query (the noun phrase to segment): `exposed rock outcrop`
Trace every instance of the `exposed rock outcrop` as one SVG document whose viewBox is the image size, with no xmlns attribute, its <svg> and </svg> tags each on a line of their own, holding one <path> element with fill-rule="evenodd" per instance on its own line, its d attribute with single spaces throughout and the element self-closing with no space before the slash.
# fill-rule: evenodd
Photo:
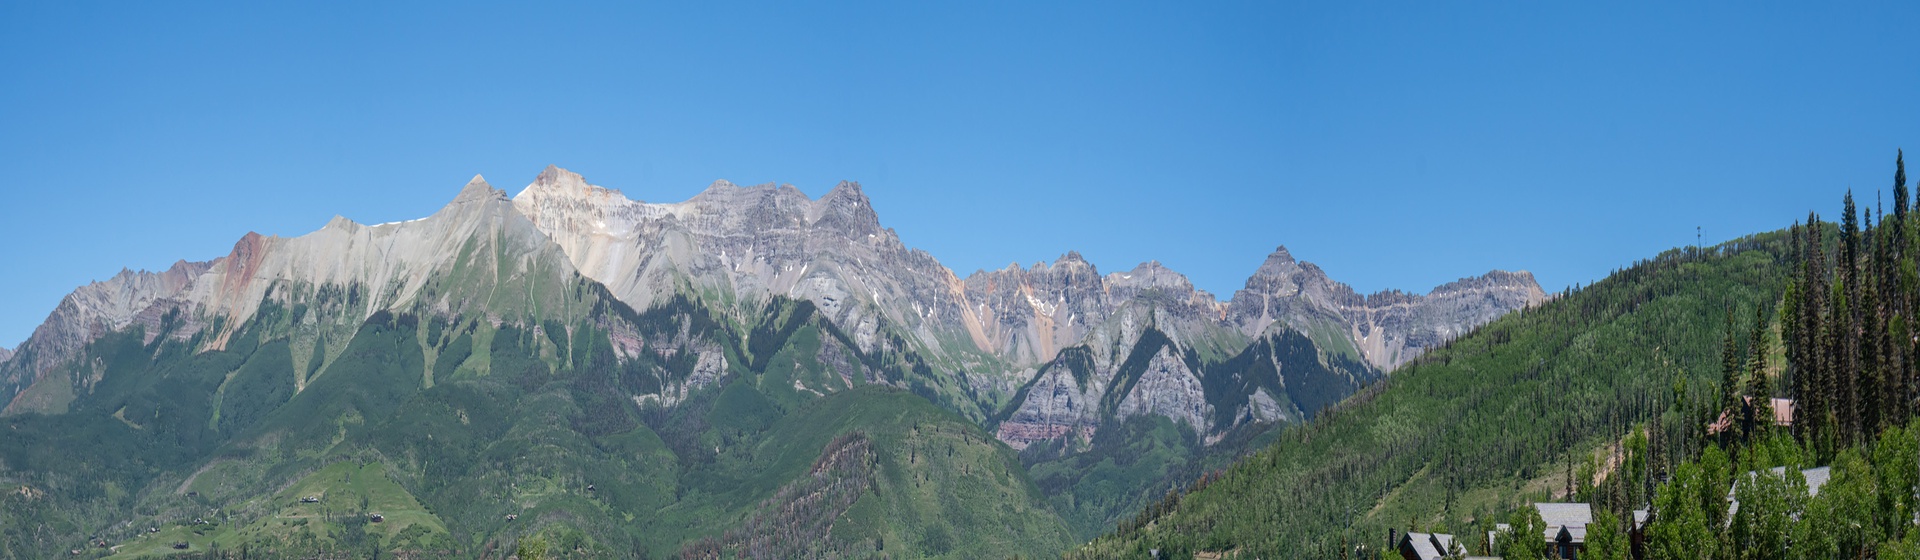
<svg viewBox="0 0 1920 560">
<path fill-rule="evenodd" d="M 1307 413 L 1284 381 L 1213 383 L 1195 364 L 1236 355 L 1282 328 L 1311 338 L 1314 353 L 1355 358 L 1384 372 L 1473 327 L 1545 298 L 1529 273 L 1497 272 L 1448 284 L 1422 296 L 1393 291 L 1362 296 L 1281 248 L 1268 257 L 1230 301 L 1222 301 L 1156 261 L 1107 275 L 1071 250 L 1054 262 L 975 272 L 962 280 L 928 253 L 909 248 L 881 222 L 860 185 L 847 181 L 815 200 L 791 186 L 739 186 L 720 180 L 684 203 L 639 202 L 558 167 L 548 167 L 512 199 L 476 175 L 443 209 L 423 219 L 368 226 L 338 216 L 316 232 L 290 239 L 247 233 L 226 256 L 209 263 L 180 263 L 163 273 L 127 273 L 76 290 L 11 358 L 0 352 L 0 396 L 9 401 L 99 335 L 139 324 L 149 336 L 203 337 L 205 348 L 219 348 L 266 305 L 307 306 L 347 330 L 383 309 L 480 316 L 496 323 L 562 310 L 580 275 L 598 282 L 614 297 L 639 310 L 684 294 L 748 324 L 777 296 L 807 300 L 851 341 L 849 347 L 823 346 L 815 358 L 845 380 L 882 381 L 887 376 L 855 355 L 914 353 L 912 369 L 944 380 L 933 389 L 973 403 L 975 417 L 1002 411 L 1001 438 L 1018 445 L 1071 433 L 1088 436 L 1111 415 L 1161 414 L 1205 434 L 1247 421 L 1289 421 Z M 651 340 L 622 325 L 603 325 L 622 358 L 645 352 L 698 352 L 695 374 L 653 398 L 674 402 L 726 372 L 725 353 L 694 340 Z M 1150 331 L 1164 337 L 1150 368 L 1125 395 L 1106 396 L 1121 364 Z M 1358 387 L 1352 368 L 1318 357 L 1343 388 Z M 1228 386 L 1245 391 L 1217 410 L 1206 388 Z M 1060 365 L 1068 348 L 1076 348 L 1072 368 Z"/>
<path fill-rule="evenodd" d="M 1318 266 L 1295 260 L 1284 246 L 1272 253 L 1227 305 L 1226 320 L 1249 336 L 1257 336 L 1277 322 L 1314 337 L 1317 342 L 1337 347 L 1347 343 L 1371 365 L 1388 372 L 1425 351 L 1513 310 L 1542 303 L 1547 298 L 1530 273 L 1497 271 L 1439 286 L 1424 296 L 1389 290 L 1362 297 L 1345 284 L 1332 281 Z"/>
<path fill-rule="evenodd" d="M 22 348 L 22 358 L 0 364 L 1 390 L 10 403 L 94 338 L 137 323 L 147 326 L 148 342 L 165 327 L 182 341 L 211 326 L 198 349 L 220 349 L 267 304 L 303 308 L 305 322 L 331 321 L 343 331 L 333 341 L 346 341 L 362 321 L 384 310 L 521 319 L 543 312 L 550 318 L 579 279 L 561 250 L 513 207 L 506 195 L 476 176 L 444 208 L 424 219 L 365 226 L 337 216 L 318 231 L 291 239 L 246 233 L 227 256 L 208 263 L 179 263 L 165 273 L 123 273 L 109 281 L 92 284 L 72 293 Z M 310 349 L 318 332 L 295 340 Z M 22 411 L 9 403 L 8 412 Z"/>
<path fill-rule="evenodd" d="M 9 404 L 24 389 L 73 359 L 85 345 L 105 334 L 123 329 L 138 323 L 144 327 L 148 342 L 161 333 L 161 321 L 171 312 L 186 305 L 183 295 L 209 267 L 211 263 L 179 261 L 165 271 L 156 272 L 123 270 L 112 278 L 82 286 L 66 296 L 42 324 L 8 358 L 0 361 L 0 395 Z M 199 327 L 174 314 L 184 324 L 173 334 L 184 337 L 191 336 Z"/>
<path fill-rule="evenodd" d="M 578 175 L 551 166 L 513 200 L 516 207 L 559 244 L 582 273 L 607 285 L 614 295 L 639 309 L 688 287 L 712 303 L 728 304 L 737 313 L 752 313 L 774 294 L 812 301 L 821 313 L 852 335 L 862 350 L 871 350 L 886 326 L 910 335 L 929 352 L 962 362 L 976 360 L 986 342 L 966 315 L 958 279 L 929 254 L 905 247 L 891 229 L 882 228 L 859 184 L 844 182 L 816 201 L 790 186 L 741 187 L 720 180 L 686 203 L 652 204 L 628 199 L 618 191 L 591 185 Z"/>
<path fill-rule="evenodd" d="M 1208 402 L 1198 374 L 1190 369 L 1182 360 L 1175 356 L 1171 347 L 1162 347 L 1147 365 L 1146 369 L 1118 407 L 1117 415 L 1123 418 L 1138 415 L 1157 414 L 1188 425 L 1198 434 L 1211 434 L 1214 406 Z"/>
</svg>

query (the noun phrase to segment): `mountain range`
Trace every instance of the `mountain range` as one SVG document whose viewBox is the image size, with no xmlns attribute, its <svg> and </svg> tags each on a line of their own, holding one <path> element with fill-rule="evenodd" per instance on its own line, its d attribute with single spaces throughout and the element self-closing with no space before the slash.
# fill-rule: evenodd
<svg viewBox="0 0 1920 560">
<path fill-rule="evenodd" d="M 286 488 L 316 487 L 315 474 L 369 463 L 420 515 L 411 541 L 393 524 L 370 546 L 395 550 L 486 548 L 532 538 L 583 539 L 581 547 L 689 556 L 774 546 L 758 528 L 799 526 L 832 533 L 833 549 L 768 554 L 855 555 L 892 545 L 932 555 L 965 555 L 985 544 L 1044 552 L 1106 529 L 1173 482 L 1255 445 L 1276 426 L 1305 420 L 1425 352 L 1509 312 L 1547 301 L 1529 273 L 1495 271 L 1416 294 L 1394 291 L 1362 295 L 1279 247 L 1224 302 L 1156 261 L 1105 275 L 1074 251 L 1048 263 L 958 275 L 884 226 L 857 183 L 842 183 L 816 200 L 790 186 L 714 184 L 684 203 L 646 203 L 552 166 L 512 198 L 476 175 L 442 210 L 418 220 L 367 226 L 337 216 L 318 231 L 291 239 L 246 233 L 226 256 L 157 272 L 131 271 L 74 290 L 16 350 L 0 353 L 0 401 L 14 428 L 58 439 L 75 431 L 158 436 L 183 450 L 113 480 L 113 491 L 21 438 L 0 449 L 0 479 L 30 489 L 85 488 L 51 513 L 76 531 L 127 535 L 134 524 L 179 523 L 189 501 L 235 519 L 223 532 L 190 531 L 213 543 L 304 543 L 282 520 Z M 1000 506 L 965 520 L 926 485 L 938 477 L 951 494 L 977 472 L 994 472 Z M 578 459 L 578 470 L 561 472 L 479 443 L 447 449 L 434 437 L 514 440 Z M 779 500 L 834 495 L 833 506 L 796 518 Z M 976 542 L 961 542 L 938 527 L 997 527 Z M 558 511 L 518 526 L 502 524 L 492 513 Z M 501 490 L 497 501 L 460 493 L 459 480 Z M 359 541 L 322 530 L 312 546 L 348 546 Z M 223 470 L 224 486 L 196 492 L 205 472 Z M 67 535 L 40 536 L 8 550 L 37 550 Z M 886 419 L 920 418 L 906 431 Z M 659 530 L 620 529 L 619 518 Z"/>
</svg>

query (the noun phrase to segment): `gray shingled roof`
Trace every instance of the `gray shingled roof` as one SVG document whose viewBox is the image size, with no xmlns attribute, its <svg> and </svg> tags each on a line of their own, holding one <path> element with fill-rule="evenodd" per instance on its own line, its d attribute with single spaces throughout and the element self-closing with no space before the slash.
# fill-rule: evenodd
<svg viewBox="0 0 1920 560">
<path fill-rule="evenodd" d="M 1449 534 L 1435 534 L 1408 532 L 1403 539 L 1403 544 L 1412 547 L 1417 557 L 1426 560 L 1436 560 L 1444 557 L 1456 538 Z"/>
<path fill-rule="evenodd" d="M 1810 496 L 1817 496 L 1821 488 L 1830 480 L 1831 476 L 1830 467 L 1823 466 L 1811 469 L 1807 469 L 1802 471 L 1803 478 L 1805 479 Z"/>
<path fill-rule="evenodd" d="M 1817 496 L 1822 487 L 1829 482 L 1831 475 L 1830 467 L 1824 466 L 1800 471 L 1804 480 L 1810 497 Z M 1729 490 L 1727 498 L 1729 502 L 1728 523 L 1731 523 L 1732 517 L 1738 513 L 1740 505 L 1736 497 L 1738 485 L 1755 474 L 1751 470 L 1747 475 L 1736 479 L 1734 486 Z M 1786 467 L 1775 467 L 1769 470 L 1775 476 L 1784 477 Z M 1793 514 L 1797 520 L 1798 512 Z"/>
<path fill-rule="evenodd" d="M 1566 528 L 1574 543 L 1584 543 L 1587 525 L 1592 522 L 1592 510 L 1590 504 L 1584 503 L 1534 503 L 1534 507 L 1539 513 L 1546 526 L 1543 532 L 1543 538 L 1549 541 L 1555 540 L 1562 527 Z"/>
<path fill-rule="evenodd" d="M 1432 534 L 1408 532 L 1405 537 L 1405 542 L 1413 548 L 1417 557 L 1423 559 L 1436 559 L 1440 558 L 1444 555 L 1433 547 Z"/>
</svg>

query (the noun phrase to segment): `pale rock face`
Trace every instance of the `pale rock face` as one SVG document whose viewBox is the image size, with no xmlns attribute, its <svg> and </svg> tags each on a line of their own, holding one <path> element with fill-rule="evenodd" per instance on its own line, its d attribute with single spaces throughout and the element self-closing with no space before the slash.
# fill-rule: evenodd
<svg viewBox="0 0 1920 560">
<path fill-rule="evenodd" d="M 1272 422 L 1294 419 L 1287 409 L 1292 407 L 1282 407 L 1264 387 L 1259 387 L 1250 398 L 1247 412 L 1254 420 L 1264 422 Z"/>
<path fill-rule="evenodd" d="M 974 272 L 964 283 L 968 307 L 978 319 L 993 352 L 1013 363 L 1028 364 L 1049 361 L 1059 349 L 1079 343 L 1093 326 L 1105 322 L 1110 311 L 1106 302 L 1106 288 L 1095 267 L 1073 251 L 1051 264 L 1035 264 L 1029 270 L 1013 266 L 994 272 Z"/>
<path fill-rule="evenodd" d="M 68 298 L 24 349 L 57 365 L 98 335 L 138 322 L 146 323 L 150 337 L 170 312 L 178 310 L 173 336 L 186 340 L 207 325 L 223 324 L 222 332 L 209 332 L 202 349 L 219 349 L 271 299 L 280 304 L 312 300 L 326 290 L 341 295 L 331 307 L 350 328 L 378 311 L 407 309 L 450 314 L 472 313 L 499 321 L 501 317 L 524 317 L 552 303 L 533 300 L 565 292 L 577 276 L 557 247 L 516 210 L 505 195 L 476 175 L 447 206 L 425 219 L 367 226 L 337 216 L 319 231 L 290 239 L 247 233 L 228 255 L 209 263 L 180 263 L 164 274 L 125 273 L 109 281 L 82 288 Z M 6 379 L 27 381 L 0 388 L 13 399 L 39 376 L 20 375 L 21 360 L 8 360 Z"/>
<path fill-rule="evenodd" d="M 1106 367 L 1117 356 L 1123 357 L 1144 326 L 1153 325 L 1180 341 L 1191 337 L 1196 345 L 1212 343 L 1212 338 L 1226 336 L 1219 344 L 1228 347 L 1244 344 L 1244 338 L 1219 327 L 1224 308 L 1210 293 L 1195 289 L 1188 278 L 1155 262 L 1145 263 L 1128 272 L 1102 275 L 1076 252 L 1070 252 L 1052 264 L 1039 263 L 1025 270 L 1013 265 L 999 271 L 979 271 L 968 277 L 965 284 L 968 303 L 996 353 L 1014 364 L 1024 364 L 1048 361 L 1062 348 L 1085 343 L 1096 350 L 1096 361 Z"/>
<path fill-rule="evenodd" d="M 1024 449 L 1032 442 L 1058 438 L 1071 434 L 1079 434 L 1083 439 L 1090 438 L 1100 422 L 1099 399 L 1107 387 L 1101 380 L 1111 376 L 1092 375 L 1085 387 L 1081 386 L 1067 367 L 1052 367 L 1043 371 L 1030 387 L 1022 406 L 996 428 L 997 437 L 1016 449 Z"/>
<path fill-rule="evenodd" d="M 0 396 L 12 397 L 100 335 L 140 322 L 155 336 L 169 312 L 177 310 L 172 336 L 186 338 L 223 317 L 226 332 L 211 333 L 209 347 L 217 348 L 269 298 L 309 297 L 321 290 L 355 290 L 342 319 L 363 319 L 382 309 L 414 308 L 449 314 L 478 313 L 497 321 L 543 309 L 540 293 L 571 281 L 575 272 L 604 284 L 615 297 L 639 310 L 686 291 L 722 312 L 750 318 L 774 295 L 809 300 L 865 352 L 899 334 L 940 369 L 965 369 L 975 390 L 1009 392 L 1045 371 L 1000 430 L 1015 446 L 1072 432 L 1087 438 L 1100 422 L 1098 404 L 1117 368 L 1148 328 L 1164 333 L 1175 345 L 1154 357 L 1154 370 L 1127 396 L 1125 414 L 1162 414 L 1207 433 L 1211 415 L 1198 379 L 1178 357 L 1183 348 L 1208 356 L 1232 356 L 1278 323 L 1311 335 L 1321 346 L 1348 347 L 1384 371 L 1508 311 L 1545 300 L 1530 274 L 1499 272 L 1442 286 L 1424 296 L 1387 292 L 1362 297 L 1281 248 L 1225 303 L 1155 261 L 1105 276 L 1074 251 L 1051 263 L 976 272 L 963 281 L 927 253 L 906 247 L 892 230 L 883 227 L 858 183 L 843 183 L 815 201 L 789 185 L 741 187 L 721 180 L 686 202 L 661 204 L 638 201 L 551 166 L 511 200 L 476 175 L 446 207 L 425 219 L 366 226 L 338 217 L 314 233 L 290 239 L 246 234 L 229 255 L 210 263 L 180 263 L 165 273 L 128 273 L 74 291 L 12 358 L 0 352 Z M 653 399 L 677 401 L 725 372 L 724 353 L 691 340 L 643 340 L 626 325 L 603 325 L 623 358 L 649 351 L 694 351 L 700 355 L 694 376 Z M 1260 390 L 1236 417 L 1281 422 L 1299 417 L 1287 397 Z M 845 378 L 878 376 L 836 345 L 825 345 L 817 357 Z M 1041 368 L 1067 347 L 1088 347 L 1091 370 L 1082 384 L 1065 368 Z"/>
<path fill-rule="evenodd" d="M 416 302 L 427 283 L 450 271 L 465 255 L 473 265 L 508 271 L 547 270 L 546 283 L 564 283 L 573 271 L 564 263 L 540 263 L 543 255 L 555 255 L 547 239 L 513 208 L 505 195 L 477 176 L 446 206 L 431 216 L 417 220 L 367 226 L 337 216 L 320 230 L 295 238 L 266 237 L 251 233 L 241 239 L 230 255 L 216 262 L 187 295 L 205 316 L 226 316 L 231 329 L 254 315 L 268 291 L 284 285 L 299 288 L 359 286 L 356 291 L 365 294 L 353 311 L 362 319 L 384 309 L 397 309 Z M 462 285 L 453 285 L 439 303 L 445 312 L 463 306 L 490 307 L 501 303 L 501 294 L 461 294 Z M 507 261 L 496 261 L 493 255 L 502 255 Z"/>
<path fill-rule="evenodd" d="M 551 166 L 513 200 L 516 207 L 559 245 L 582 273 L 603 283 L 621 300 L 641 310 L 677 291 L 682 281 L 714 303 L 732 303 L 738 312 L 753 313 L 773 294 L 812 301 L 825 316 L 852 335 L 863 351 L 872 349 L 884 323 L 907 333 L 935 354 L 978 352 L 982 339 L 962 302 L 959 281 L 927 253 L 906 248 L 892 230 L 883 228 L 857 183 L 843 183 L 816 201 L 790 186 L 740 187 L 720 180 L 686 203 L 652 204 L 627 199 L 621 192 L 588 184 L 579 175 Z M 950 341 L 966 344 L 955 349 Z"/>
<path fill-rule="evenodd" d="M 1163 347 L 1152 359 L 1141 377 L 1116 410 L 1118 416 L 1123 418 L 1146 414 L 1157 414 L 1191 426 L 1198 435 L 1210 434 L 1213 406 L 1207 402 L 1198 376 L 1167 348 Z"/>
<path fill-rule="evenodd" d="M 694 290 L 710 303 L 731 304 L 734 313 L 751 314 L 772 294 L 809 300 L 866 352 L 889 328 L 908 336 L 937 363 L 974 365 L 970 380 L 1004 390 L 1016 388 L 1068 346 L 1089 347 L 1095 371 L 1084 388 L 1062 367 L 1046 371 L 1000 428 L 1004 439 L 1017 445 L 1074 431 L 1089 433 L 1099 424 L 1097 402 L 1117 367 L 1148 327 L 1166 334 L 1177 346 L 1213 356 L 1232 356 L 1277 323 L 1317 336 L 1321 345 L 1349 349 L 1374 366 L 1387 370 L 1448 338 L 1508 311 L 1544 299 L 1525 273 L 1493 273 L 1486 281 L 1449 284 L 1424 297 L 1389 292 L 1365 298 L 1279 248 L 1232 298 L 1224 303 L 1156 261 L 1105 276 L 1074 251 L 1053 262 L 976 272 L 961 281 L 928 254 L 906 248 L 892 231 L 884 228 L 857 184 L 843 183 L 816 201 L 790 186 L 741 187 L 721 180 L 687 202 L 659 204 L 630 200 L 618 191 L 592 185 L 576 174 L 551 166 L 514 199 L 514 206 L 566 252 L 573 265 L 633 307 L 645 308 L 683 288 Z M 1145 391 L 1181 391 L 1181 395 L 1138 396 L 1139 410 L 1176 412 L 1204 433 L 1209 416 L 1170 403 L 1205 403 L 1197 378 L 1189 371 L 1190 383 L 1174 383 L 1163 377 Z M 1243 417 L 1264 422 L 1300 417 L 1284 396 L 1261 394 L 1250 400 Z M 867 375 L 839 356 L 823 356 L 823 363 L 848 363 L 842 376 Z"/>
<path fill-rule="evenodd" d="M 727 366 L 725 351 L 717 345 L 709 341 L 691 341 L 685 351 L 695 352 L 697 358 L 692 372 L 684 382 L 673 384 L 664 388 L 657 394 L 634 395 L 632 398 L 636 404 L 646 405 L 652 403 L 657 403 L 670 407 L 683 401 L 693 392 L 712 385 L 725 375 Z M 662 355 L 671 354 L 663 350 Z"/>
<path fill-rule="evenodd" d="M 17 348 L 19 360 L 12 359 L 14 352 L 8 352 L 8 358 L 0 360 L 0 395 L 11 397 L 76 356 L 86 344 L 105 334 L 139 323 L 144 326 L 148 343 L 161 332 L 161 320 L 168 312 L 185 305 L 181 297 L 209 267 L 209 263 L 178 261 L 165 272 L 153 272 L 124 270 L 109 280 L 91 283 L 70 293 L 26 341 Z M 190 337 L 200 326 L 183 321 L 175 336 Z"/>
<path fill-rule="evenodd" d="M 1271 255 L 1226 306 L 1226 320 L 1251 337 L 1265 332 L 1272 324 L 1281 323 L 1308 334 L 1331 329 L 1343 332 L 1366 362 L 1383 371 L 1390 371 L 1423 352 L 1513 310 L 1544 303 L 1546 296 L 1528 272 L 1497 271 L 1437 287 L 1425 296 L 1389 290 L 1363 297 L 1344 284 L 1332 281 L 1314 264 L 1296 261 L 1283 246 Z"/>
</svg>

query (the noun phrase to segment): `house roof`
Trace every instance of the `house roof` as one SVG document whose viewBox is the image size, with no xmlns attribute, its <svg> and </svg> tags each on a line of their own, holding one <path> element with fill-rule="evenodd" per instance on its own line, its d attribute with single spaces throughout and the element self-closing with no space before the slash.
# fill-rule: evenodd
<svg viewBox="0 0 1920 560">
<path fill-rule="evenodd" d="M 1587 525 L 1592 522 L 1592 510 L 1590 504 L 1584 503 L 1533 503 L 1534 507 L 1539 513 L 1546 526 L 1542 535 L 1545 540 L 1554 541 L 1563 527 L 1567 530 L 1573 542 L 1584 543 Z"/>
<path fill-rule="evenodd" d="M 1831 478 L 1831 474 L 1830 467 L 1823 466 L 1811 469 L 1807 469 L 1802 471 L 1803 478 L 1805 479 L 1810 496 L 1817 496 L 1820 490 Z"/>
<path fill-rule="evenodd" d="M 1449 534 L 1436 534 L 1407 532 L 1398 546 L 1405 548 L 1410 547 L 1414 552 L 1415 556 L 1423 560 L 1436 560 L 1444 557 L 1454 541 L 1454 536 Z"/>
<path fill-rule="evenodd" d="M 1443 555 L 1434 548 L 1430 534 L 1409 532 L 1404 536 L 1401 547 L 1409 547 L 1413 550 L 1416 557 L 1423 560 L 1439 558 Z"/>
<path fill-rule="evenodd" d="M 1795 406 L 1793 399 L 1771 398 L 1767 406 L 1767 411 L 1755 411 L 1756 415 L 1770 413 L 1774 425 L 1783 426 L 1792 426 Z M 1732 410 L 1723 410 L 1715 420 L 1706 426 L 1706 430 L 1709 435 L 1717 434 L 1731 429 L 1736 415 Z M 1749 406 L 1753 405 L 1754 399 L 1750 396 L 1743 396 L 1743 401 Z"/>
<path fill-rule="evenodd" d="M 1733 417 L 1731 411 L 1722 411 L 1712 423 L 1707 424 L 1705 430 L 1708 435 L 1716 435 L 1731 429 L 1733 422 Z"/>
<path fill-rule="evenodd" d="M 1823 466 L 1800 471 L 1805 482 L 1809 497 L 1817 496 L 1821 489 L 1831 479 L 1831 471 L 1829 466 Z M 1733 516 L 1739 512 L 1740 504 L 1736 497 L 1736 493 L 1740 484 L 1756 474 L 1750 470 L 1746 475 L 1736 479 L 1734 484 L 1729 490 L 1727 497 L 1729 503 L 1728 518 L 1730 523 Z M 1784 476 L 1786 467 L 1775 467 L 1769 470 L 1775 476 Z"/>
<path fill-rule="evenodd" d="M 1792 399 L 1774 398 L 1770 400 L 1775 425 L 1784 426 L 1792 426 L 1794 421 L 1795 404 Z"/>
</svg>

